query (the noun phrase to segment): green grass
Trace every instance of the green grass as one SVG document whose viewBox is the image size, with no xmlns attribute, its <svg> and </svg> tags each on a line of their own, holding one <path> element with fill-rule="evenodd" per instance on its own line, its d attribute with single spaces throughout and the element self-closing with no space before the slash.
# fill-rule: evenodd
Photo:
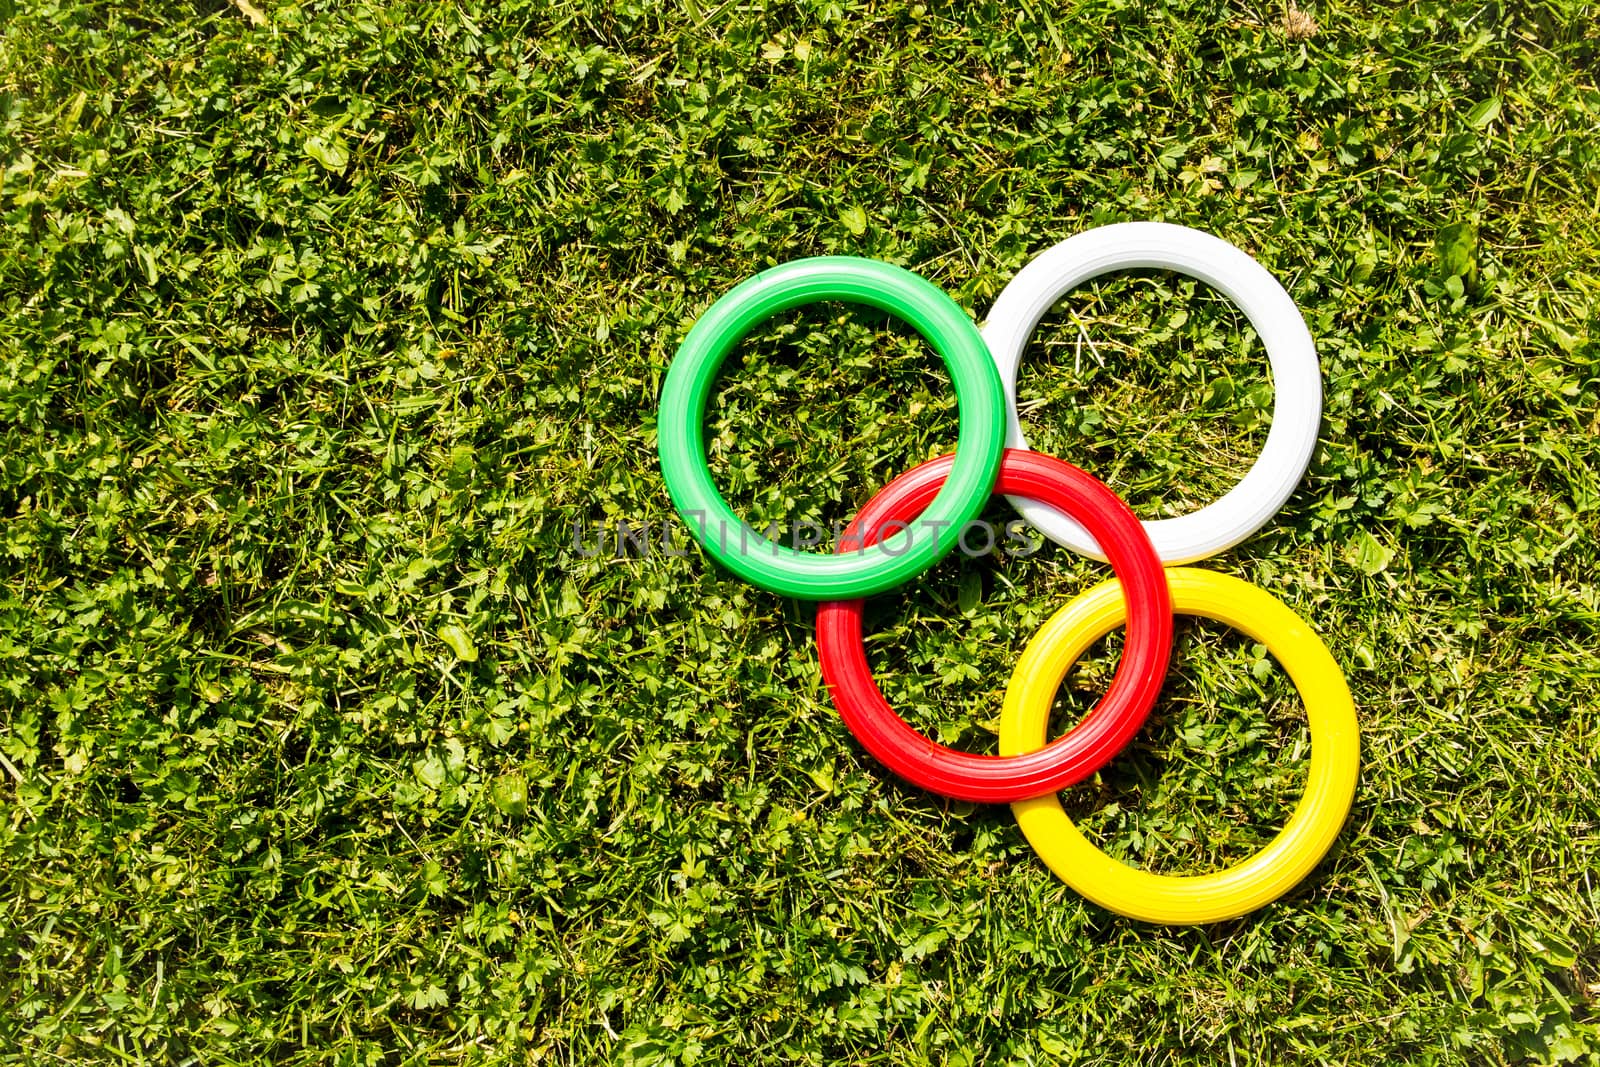
<svg viewBox="0 0 1600 1067">
<path fill-rule="evenodd" d="M 0 0 L 0 1061 L 19 1064 L 1600 1063 L 1600 665 L 1600 61 L 1591 2 L 1316 4 L 1314 37 L 1291 39 L 1282 6 L 1199 0 L 974 5 L 622 3 Z M 1302 488 L 1262 534 L 1206 565 L 1262 583 L 1314 624 L 1349 674 L 1366 746 L 1355 810 L 1334 852 L 1297 892 L 1247 918 L 1199 930 L 1142 926 L 1087 905 L 1036 861 L 1006 809 L 946 804 L 891 779 L 845 733 L 819 680 L 810 608 L 749 588 L 694 555 L 615 562 L 574 552 L 572 524 L 667 516 L 652 427 L 662 372 L 695 314 L 751 272 L 807 253 L 858 253 L 917 269 L 978 315 L 1032 254 L 1092 224 L 1147 217 L 1200 226 L 1240 244 L 1287 284 L 1320 345 L 1328 404 L 1322 444 Z M 1147 515 L 1185 510 L 1231 484 L 1263 441 L 1271 395 L 1259 345 L 1227 303 L 1183 279 L 1143 273 L 1082 287 L 1038 332 L 1021 380 L 1034 443 L 1105 477 Z M 870 314 L 826 307 L 801 310 L 745 345 L 708 418 L 718 482 L 752 518 L 843 520 L 892 475 L 954 443 L 954 406 L 940 363 L 913 335 Z M 1165 871 L 1198 871 L 1243 858 L 1282 825 L 1304 782 L 1307 736 L 1298 698 L 1259 647 L 1202 624 L 1184 629 L 1164 701 L 1135 747 L 1067 802 L 1112 852 Z M 911 720 L 952 744 L 989 752 L 1008 669 L 1035 625 L 1104 569 L 1053 549 L 1022 560 L 947 560 L 910 590 L 871 603 L 869 649 L 886 691 Z M 1106 643 L 1063 688 L 1061 723 L 1090 705 L 1116 654 Z"/>
</svg>

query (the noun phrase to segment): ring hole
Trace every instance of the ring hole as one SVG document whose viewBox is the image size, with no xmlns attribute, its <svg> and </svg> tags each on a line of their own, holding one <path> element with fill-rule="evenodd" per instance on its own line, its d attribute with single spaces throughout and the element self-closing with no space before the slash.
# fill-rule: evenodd
<svg viewBox="0 0 1600 1067">
<path fill-rule="evenodd" d="M 960 546 L 917 582 L 894 594 L 868 599 L 864 621 L 868 664 L 887 704 L 908 724 L 926 738 L 958 751 L 996 756 L 1000 718 L 1007 682 L 1027 639 L 1069 595 L 1103 577 L 1103 567 L 1045 541 L 1033 528 L 1021 524 L 1002 498 L 995 497 L 978 517 L 995 531 L 993 550 L 979 553 L 983 540 L 975 535 L 967 541 L 973 553 Z"/>
<path fill-rule="evenodd" d="M 831 552 L 834 536 L 879 489 L 911 467 L 955 448 L 958 430 L 957 401 L 948 371 L 938 354 L 912 327 L 871 307 L 831 302 L 802 306 L 759 326 L 728 356 L 707 406 L 705 436 L 711 475 L 729 506 L 757 531 L 776 533 L 784 544 L 809 552 Z"/>
<path fill-rule="evenodd" d="M 1069 292 L 1036 327 L 1018 371 L 1018 409 L 1024 433 L 1032 449 L 1065 458 L 1103 479 L 1144 518 L 1164 518 L 1192 512 L 1221 497 L 1244 477 L 1264 446 L 1271 420 L 1273 393 L 1265 351 L 1245 314 L 1224 295 L 1202 282 L 1171 272 L 1137 271 L 1094 279 Z"/>
<path fill-rule="evenodd" d="M 1067 814 L 1090 841 L 1121 862 L 1158 874 L 1201 874 L 1237 865 L 1267 846 L 1283 828 L 1303 794 L 1309 769 L 1310 737 L 1303 701 L 1265 646 L 1219 623 L 1180 615 L 1171 668 L 1160 702 L 1135 740 L 1092 780 L 1061 795 Z M 1102 694 L 1114 664 L 1111 641 L 1120 641 L 1120 629 L 1091 648 L 1067 676 L 1052 713 L 1050 737 L 1056 738 Z"/>
</svg>

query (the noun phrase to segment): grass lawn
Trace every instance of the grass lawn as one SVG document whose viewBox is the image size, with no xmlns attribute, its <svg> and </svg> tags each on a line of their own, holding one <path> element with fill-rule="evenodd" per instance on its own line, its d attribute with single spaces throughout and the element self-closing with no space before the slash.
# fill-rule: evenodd
<svg viewBox="0 0 1600 1067">
<path fill-rule="evenodd" d="M 860 0 L 757 4 L 463 0 L 0 0 L 0 1062 L 22 1064 L 649 1064 L 1600 1063 L 1600 129 L 1598 8 L 1579 0 L 1262 3 L 1185 0 L 899 5 Z M 655 457 L 655 406 L 665 367 L 696 314 L 752 272 L 800 256 L 839 252 L 901 263 L 940 285 L 977 319 L 1033 254 L 1089 226 L 1137 218 L 1182 222 L 1233 240 L 1285 282 L 1318 342 L 1327 398 L 1321 445 L 1300 490 L 1260 535 L 1204 565 L 1266 586 L 1315 626 L 1347 673 L 1363 726 L 1363 776 L 1336 849 L 1295 893 L 1245 918 L 1199 929 L 1142 925 L 1087 904 L 1036 860 L 1007 808 L 946 803 L 892 779 L 841 726 L 816 666 L 812 608 L 749 587 L 695 553 L 622 559 L 591 553 L 595 529 L 672 515 Z M 1273 397 L 1261 347 L 1237 310 L 1203 284 L 1144 271 L 1081 286 L 1041 324 L 1021 375 L 1032 443 L 1100 475 L 1147 517 L 1191 510 L 1240 478 L 1265 439 Z M 707 414 L 714 474 L 751 521 L 844 521 L 896 473 L 954 446 L 956 409 L 943 364 L 908 328 L 861 309 L 819 305 L 784 315 L 743 344 Z M 1261 647 L 1214 624 L 1183 624 L 1163 701 L 1133 747 L 1064 801 L 1097 843 L 1142 867 L 1193 873 L 1240 861 L 1271 839 L 1300 797 L 1310 740 L 1298 696 Z M 1107 569 L 1049 547 L 1026 557 L 949 558 L 908 589 L 869 602 L 869 653 L 891 703 L 943 742 L 991 753 L 1005 680 L 1034 627 Z M 1101 643 L 1061 690 L 1059 728 L 1093 705 L 1117 659 L 1115 640 Z"/>
</svg>

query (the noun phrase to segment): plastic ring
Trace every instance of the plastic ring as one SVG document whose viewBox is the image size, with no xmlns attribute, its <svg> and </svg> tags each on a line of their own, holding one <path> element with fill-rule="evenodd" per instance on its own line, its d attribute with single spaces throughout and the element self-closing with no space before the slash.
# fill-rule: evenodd
<svg viewBox="0 0 1600 1067">
<path fill-rule="evenodd" d="M 658 450 L 664 479 L 674 504 L 703 548 L 733 573 L 762 589 L 807 600 L 864 596 L 894 588 L 934 565 L 954 544 L 897 535 L 871 551 L 848 554 L 808 554 L 770 542 L 735 515 L 716 488 L 707 465 L 703 436 L 704 411 L 716 376 L 727 355 L 756 324 L 795 306 L 823 300 L 839 300 L 877 307 L 910 323 L 931 345 L 947 364 L 958 400 L 958 444 L 949 479 L 929 508 L 929 517 L 958 527 L 977 515 L 991 494 L 1003 447 L 1005 424 L 1003 393 L 993 362 L 972 320 L 940 289 L 909 271 L 885 263 L 852 257 L 816 257 L 787 263 L 745 280 L 711 306 L 692 327 L 672 362 L 663 385 L 658 422 Z"/>
<path fill-rule="evenodd" d="M 1054 795 L 1012 805 L 1020 827 L 1038 854 L 1058 876 L 1096 904 L 1125 916 L 1154 923 L 1199 924 L 1234 918 L 1264 906 L 1290 890 L 1316 867 L 1340 832 L 1352 802 L 1359 769 L 1359 730 L 1350 693 L 1339 667 L 1314 631 L 1286 606 L 1261 589 L 1236 578 L 1202 570 L 1183 568 L 1167 571 L 1174 611 L 1218 620 L 1264 643 L 1295 683 L 1308 713 L 1312 748 L 1306 791 L 1286 826 L 1266 848 L 1237 867 L 1198 876 L 1164 876 L 1134 869 L 1102 853 L 1078 831 Z M 1002 712 L 1000 751 L 1016 755 L 1034 750 L 1045 741 L 1049 714 L 1062 678 L 1085 649 L 1123 621 L 1125 612 L 1118 583 L 1114 579 L 1091 588 L 1041 626 L 1017 663 Z"/>
<path fill-rule="evenodd" d="M 1057 459 L 1032 452 L 1006 450 L 995 491 L 1045 501 L 1082 520 L 1108 548 L 1113 567 L 1124 579 L 1127 599 L 1128 634 L 1122 659 L 1105 697 L 1078 726 L 1051 745 L 1025 755 L 989 756 L 956 751 L 924 738 L 892 711 L 872 677 L 862 639 L 862 600 L 824 603 L 818 608 L 817 637 L 822 670 L 844 722 L 864 747 L 898 776 L 933 793 L 962 801 L 1005 802 L 1048 794 L 1090 776 L 1121 750 L 1143 724 L 1164 680 L 1172 638 L 1172 615 L 1165 574 L 1133 512 L 1094 477 Z M 842 552 L 877 539 L 886 527 L 905 527 L 919 515 L 952 469 L 952 457 L 945 456 L 920 466 L 894 480 L 867 504 L 836 546 Z M 940 529 L 924 518 L 906 531 L 929 537 L 940 537 Z M 943 536 L 956 543 L 962 531 L 946 527 Z"/>
<path fill-rule="evenodd" d="M 1307 468 L 1317 440 L 1321 411 L 1321 379 L 1314 343 L 1297 306 L 1276 279 L 1252 258 L 1224 240 L 1191 228 L 1156 222 L 1136 222 L 1097 227 L 1056 244 L 1029 262 L 998 295 L 982 331 L 999 369 L 1006 396 L 1009 448 L 1029 448 L 1018 417 L 1016 388 L 1019 363 L 1037 323 L 1064 294 L 1085 281 L 1115 270 L 1146 268 L 1174 270 L 1206 282 L 1233 300 L 1245 313 L 1267 349 L 1274 391 L 1273 419 L 1264 449 L 1245 477 L 1220 499 L 1190 514 L 1144 523 L 1159 556 L 1168 566 L 1203 559 L 1241 543 L 1262 527 L 1290 497 Z M 1013 499 L 1019 513 L 1056 543 L 1097 559 L 1105 559 L 1091 534 L 1070 518 L 1038 502 Z"/>
</svg>

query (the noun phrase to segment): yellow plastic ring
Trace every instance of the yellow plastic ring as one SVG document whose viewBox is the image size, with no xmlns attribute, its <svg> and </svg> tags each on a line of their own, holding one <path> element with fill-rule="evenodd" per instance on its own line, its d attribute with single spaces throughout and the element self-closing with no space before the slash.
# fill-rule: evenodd
<svg viewBox="0 0 1600 1067">
<path fill-rule="evenodd" d="M 1026 838 L 1048 866 L 1078 892 L 1108 910 L 1152 923 L 1199 924 L 1235 918 L 1268 904 L 1293 888 L 1316 867 L 1337 837 L 1350 811 L 1359 770 L 1359 734 L 1353 701 L 1340 668 L 1316 633 L 1290 609 L 1260 588 L 1233 577 L 1193 568 L 1172 568 L 1167 571 L 1174 612 L 1215 619 L 1262 642 L 1291 677 L 1307 709 L 1312 745 L 1307 788 L 1286 826 L 1267 847 L 1237 867 L 1197 876 L 1160 875 L 1132 868 L 1101 852 L 1077 830 L 1054 793 L 1011 805 Z M 1051 708 L 1066 672 L 1091 645 L 1124 621 L 1126 609 L 1115 578 L 1084 592 L 1050 618 L 1027 645 L 1010 679 L 1001 719 L 1000 754 L 1019 755 L 1045 746 Z"/>
</svg>

